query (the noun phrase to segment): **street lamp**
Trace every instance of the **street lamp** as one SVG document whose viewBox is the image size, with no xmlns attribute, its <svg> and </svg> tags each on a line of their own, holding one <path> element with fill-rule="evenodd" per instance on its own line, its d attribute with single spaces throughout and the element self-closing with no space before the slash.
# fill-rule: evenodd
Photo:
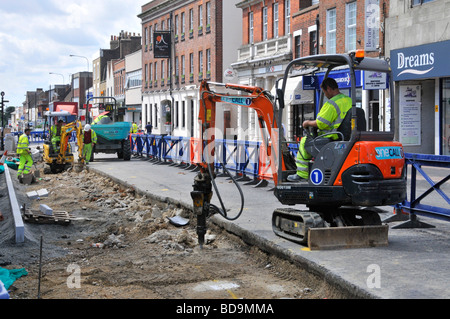
<svg viewBox="0 0 450 319">
<path fill-rule="evenodd" d="M 65 85 L 65 80 L 64 75 L 59 73 L 49 72 L 49 74 L 54 75 L 58 75 L 62 76 L 63 80 L 63 84 Z"/>
<path fill-rule="evenodd" d="M 1 97 L 1 113 L 2 119 L 1 126 L 2 124 L 1 137 L 1 146 L 0 148 L 3 152 L 4 150 L 4 114 L 4 104 L 10 102 L 6 100 L 4 100 L 4 97 L 5 93 L 3 92 L 0 93 Z"/>
<path fill-rule="evenodd" d="M 88 58 L 84 56 L 74 55 L 71 54 L 70 57 L 77 57 L 86 59 L 87 63 L 87 70 L 89 73 L 89 60 Z"/>
<path fill-rule="evenodd" d="M 70 57 L 77 57 L 86 59 L 87 63 L 87 68 L 88 78 L 87 82 L 85 79 L 85 90 L 89 88 L 87 88 L 89 81 L 89 59 L 87 57 L 83 56 L 75 55 L 71 54 Z M 86 104 L 86 114 L 89 110 L 88 101 L 88 97 L 86 92 L 85 102 Z M 80 104 L 80 108 L 82 108 L 82 104 Z"/>
</svg>

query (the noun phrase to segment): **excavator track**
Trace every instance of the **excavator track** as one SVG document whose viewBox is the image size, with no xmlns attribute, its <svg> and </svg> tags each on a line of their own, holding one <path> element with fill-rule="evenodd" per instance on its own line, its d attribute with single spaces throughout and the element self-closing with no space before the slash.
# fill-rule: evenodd
<svg viewBox="0 0 450 319">
<path fill-rule="evenodd" d="M 274 232 L 279 236 L 300 244 L 307 244 L 308 240 L 308 232 L 310 228 L 324 227 L 325 223 L 319 214 L 309 211 L 303 211 L 290 208 L 279 208 L 274 211 L 272 218 L 272 227 Z"/>
<path fill-rule="evenodd" d="M 381 224 L 379 217 L 376 211 L 352 209 L 337 209 L 334 213 L 325 214 L 328 221 L 323 220 L 324 212 L 319 213 L 289 208 L 279 208 L 274 211 L 272 218 L 272 227 L 275 234 L 290 241 L 294 242 L 307 246 L 311 250 L 321 250 L 388 246 L 388 230 L 389 226 Z M 329 222 L 330 217 L 335 221 Z"/>
</svg>

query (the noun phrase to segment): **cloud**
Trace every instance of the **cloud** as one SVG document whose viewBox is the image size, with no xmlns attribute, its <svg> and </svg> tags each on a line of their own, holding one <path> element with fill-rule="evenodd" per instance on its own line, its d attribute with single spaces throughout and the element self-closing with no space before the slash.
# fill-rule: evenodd
<svg viewBox="0 0 450 319">
<path fill-rule="evenodd" d="M 68 57 L 71 54 L 85 56 L 90 60 L 90 71 L 92 71 L 92 59 L 99 54 L 100 48 L 109 48 L 110 35 L 119 35 L 121 30 L 137 33 L 141 33 L 141 21 L 137 16 L 140 12 L 142 4 L 134 0 L 79 0 L 75 2 L 71 0 L 1 0 L 0 15 L 2 19 L 0 31 L 0 90 L 5 92 L 5 98 L 10 101 L 9 105 L 13 106 L 21 105 L 25 100 L 26 91 L 33 91 L 37 88 L 48 89 L 50 85 L 61 84 L 63 78 L 48 74 L 51 72 L 63 74 L 65 78 L 65 82 L 69 84 L 70 74 L 86 70 L 86 62 L 81 59 Z"/>
</svg>

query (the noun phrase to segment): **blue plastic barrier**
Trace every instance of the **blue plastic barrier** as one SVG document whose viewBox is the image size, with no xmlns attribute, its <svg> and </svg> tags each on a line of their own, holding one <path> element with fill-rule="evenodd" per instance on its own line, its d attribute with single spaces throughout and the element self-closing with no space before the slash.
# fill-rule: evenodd
<svg viewBox="0 0 450 319">
<path fill-rule="evenodd" d="M 450 180 L 450 170 L 445 170 L 450 168 L 450 156 L 405 153 L 405 156 L 407 167 L 411 166 L 411 176 L 410 195 L 409 199 L 396 205 L 396 211 L 401 212 L 405 212 L 410 214 L 410 221 L 394 228 L 406 228 L 429 227 L 429 225 L 417 221 L 416 214 L 448 221 L 450 221 L 450 201 L 449 197 L 441 188 L 446 182 Z M 436 183 L 425 173 L 421 166 L 442 167 L 447 174 L 443 174 L 442 179 Z M 423 204 L 421 202 L 434 191 L 442 197 L 447 204 L 446 207 L 442 207 Z M 417 171 L 421 174 L 430 185 L 430 188 L 417 197 Z"/>
</svg>

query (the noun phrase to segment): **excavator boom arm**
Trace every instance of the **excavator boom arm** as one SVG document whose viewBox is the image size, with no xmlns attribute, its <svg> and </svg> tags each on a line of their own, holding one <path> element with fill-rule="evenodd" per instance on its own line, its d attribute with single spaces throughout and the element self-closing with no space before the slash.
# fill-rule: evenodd
<svg viewBox="0 0 450 319">
<path fill-rule="evenodd" d="M 214 144 L 216 133 L 216 103 L 226 103 L 248 108 L 250 108 L 256 111 L 262 132 L 264 147 L 266 151 L 266 155 L 270 159 L 274 181 L 277 182 L 277 172 L 276 165 L 277 161 L 274 150 L 277 151 L 278 135 L 278 125 L 275 116 L 274 104 L 268 92 L 259 87 L 237 85 L 235 84 L 226 84 L 203 81 L 200 88 L 200 107 L 198 120 L 201 126 L 201 135 L 202 144 L 206 144 L 206 150 L 207 158 L 210 154 L 213 162 L 214 156 Z M 234 90 L 247 93 L 246 95 L 242 95 L 225 93 L 220 93 L 210 90 L 209 84 L 225 87 L 225 89 Z M 209 164 L 215 164 L 210 162 L 199 164 L 204 168 Z"/>
</svg>

